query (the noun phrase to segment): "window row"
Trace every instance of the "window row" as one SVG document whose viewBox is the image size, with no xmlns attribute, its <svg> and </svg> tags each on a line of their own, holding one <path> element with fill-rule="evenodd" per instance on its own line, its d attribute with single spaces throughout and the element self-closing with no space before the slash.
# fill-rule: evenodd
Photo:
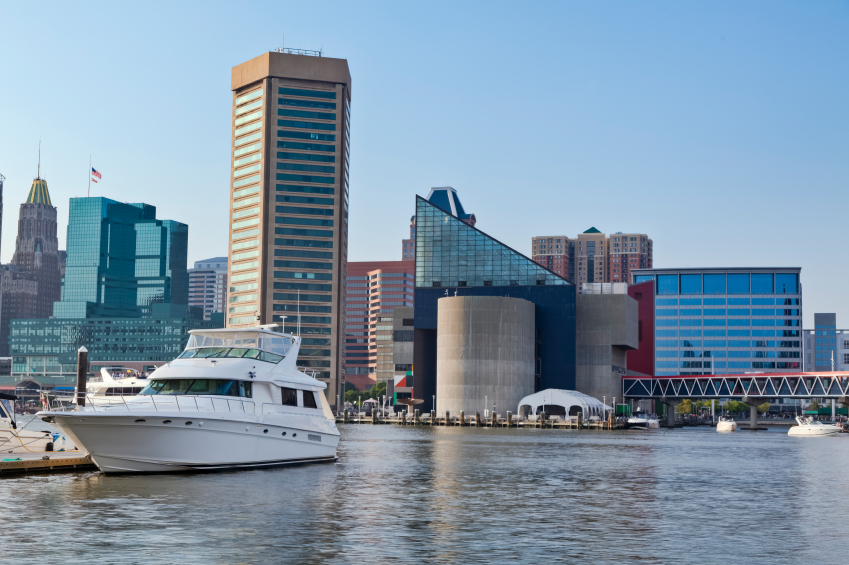
<svg viewBox="0 0 849 565">
<path fill-rule="evenodd" d="M 657 295 L 682 294 L 799 294 L 798 274 L 776 273 L 730 273 L 724 274 L 635 275 L 636 284 L 656 279 Z"/>
<path fill-rule="evenodd" d="M 658 317 L 679 316 L 748 316 L 800 316 L 800 309 L 763 309 L 759 308 L 749 309 L 699 309 L 695 308 L 691 309 L 678 309 L 660 308 L 656 311 Z"/>
</svg>

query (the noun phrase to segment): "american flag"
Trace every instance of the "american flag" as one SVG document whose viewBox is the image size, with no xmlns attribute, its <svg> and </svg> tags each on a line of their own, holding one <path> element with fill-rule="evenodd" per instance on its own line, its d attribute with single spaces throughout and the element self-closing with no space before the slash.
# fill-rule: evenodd
<svg viewBox="0 0 849 565">
<path fill-rule="evenodd" d="M 96 178 L 100 179 L 102 178 L 101 173 L 99 173 L 96 169 L 92 168 L 92 177 L 96 177 Z"/>
</svg>

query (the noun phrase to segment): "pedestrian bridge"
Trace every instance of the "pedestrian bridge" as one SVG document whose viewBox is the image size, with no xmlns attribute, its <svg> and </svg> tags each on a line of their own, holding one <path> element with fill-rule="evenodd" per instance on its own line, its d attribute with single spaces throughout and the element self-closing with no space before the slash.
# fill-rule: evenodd
<svg viewBox="0 0 849 565">
<path fill-rule="evenodd" d="M 784 398 L 830 398 L 849 401 L 849 372 L 822 372 L 812 373 L 802 372 L 800 373 L 752 373 L 732 375 L 683 375 L 667 377 L 646 377 L 626 376 L 622 377 L 624 397 L 628 399 L 703 399 L 718 398 L 741 399 L 753 397 Z"/>
</svg>

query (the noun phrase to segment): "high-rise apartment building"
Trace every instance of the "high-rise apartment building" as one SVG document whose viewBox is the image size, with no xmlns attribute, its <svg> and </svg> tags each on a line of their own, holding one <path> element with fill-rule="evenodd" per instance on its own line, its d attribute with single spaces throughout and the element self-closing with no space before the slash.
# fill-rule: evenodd
<svg viewBox="0 0 849 565">
<path fill-rule="evenodd" d="M 412 307 L 414 302 L 414 281 L 415 261 L 389 261 L 385 262 L 352 262 L 348 264 L 347 306 L 346 319 L 346 372 L 345 381 L 362 390 L 381 381 L 392 381 L 395 369 L 393 357 L 393 314 L 396 307 Z"/>
<path fill-rule="evenodd" d="M 844 371 L 849 370 L 849 330 L 841 330 L 837 329 L 836 313 L 814 313 L 815 330 L 804 330 L 804 368 L 805 372 L 830 371 Z"/>
<path fill-rule="evenodd" d="M 344 373 L 345 278 L 347 268 L 351 77 L 346 60 L 323 57 L 320 52 L 289 50 L 267 53 L 232 68 L 231 87 L 233 94 L 230 223 L 228 326 L 240 327 L 286 321 L 287 332 L 296 330 L 298 312 L 303 340 L 297 364 L 318 371 L 318 377 L 328 383 L 327 395 L 331 404 L 335 404 Z"/>
<path fill-rule="evenodd" d="M 532 238 L 532 257 L 539 264 L 556 273 L 577 286 L 579 292 L 583 292 L 585 283 L 614 283 L 618 282 L 631 283 L 631 269 L 653 268 L 653 241 L 645 234 L 617 232 L 608 236 L 593 227 L 574 238 L 563 236 L 540 236 Z"/>
<path fill-rule="evenodd" d="M 52 205 L 46 181 L 37 177 L 33 182 L 26 202 L 20 205 L 18 228 L 15 251 L 9 267 L 4 271 L 2 284 L 4 305 L 0 319 L 0 356 L 7 356 L 10 321 L 15 318 L 48 318 L 51 314 L 54 302 L 60 298 L 61 281 L 57 231 L 57 209 Z"/>
<path fill-rule="evenodd" d="M 188 270 L 189 284 L 189 296 L 188 301 L 189 305 L 199 307 L 203 309 L 205 320 L 210 320 L 213 313 L 224 313 L 227 289 L 227 257 L 216 257 L 195 262 L 193 268 Z"/>
</svg>

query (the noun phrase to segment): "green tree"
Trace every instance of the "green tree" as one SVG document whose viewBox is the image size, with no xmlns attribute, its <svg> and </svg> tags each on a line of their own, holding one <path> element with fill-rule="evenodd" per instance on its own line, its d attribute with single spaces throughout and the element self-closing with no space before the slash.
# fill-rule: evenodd
<svg viewBox="0 0 849 565">
<path fill-rule="evenodd" d="M 757 410 L 761 413 L 766 413 L 768 412 L 770 408 L 770 404 L 767 402 L 757 406 Z"/>
<path fill-rule="evenodd" d="M 678 414 L 688 414 L 692 413 L 693 409 L 693 402 L 689 399 L 685 399 L 677 406 Z"/>
<path fill-rule="evenodd" d="M 815 410 L 819 410 L 820 406 L 817 400 L 813 399 L 810 404 L 808 410 L 815 411 Z"/>
<path fill-rule="evenodd" d="M 371 398 L 379 400 L 381 396 L 386 396 L 387 385 L 386 381 L 381 381 L 369 389 L 368 394 L 368 398 Z"/>
</svg>

